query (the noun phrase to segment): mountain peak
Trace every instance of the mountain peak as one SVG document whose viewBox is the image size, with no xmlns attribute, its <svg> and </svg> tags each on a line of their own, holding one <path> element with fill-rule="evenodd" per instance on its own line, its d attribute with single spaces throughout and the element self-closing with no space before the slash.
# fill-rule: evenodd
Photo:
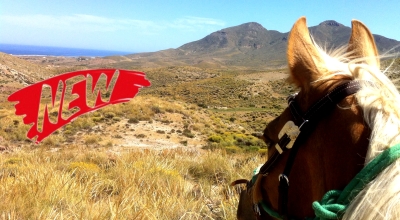
<svg viewBox="0 0 400 220">
<path fill-rule="evenodd" d="M 240 25 L 235 26 L 226 28 L 221 30 L 222 31 L 228 31 L 237 30 L 241 31 L 246 30 L 261 31 L 265 31 L 266 29 L 260 24 L 256 22 L 247 22 L 249 23 L 244 23 Z"/>
<path fill-rule="evenodd" d="M 186 44 L 178 48 L 183 50 L 195 52 L 205 52 L 209 53 L 223 48 L 225 50 L 247 50 L 258 49 L 266 45 L 273 44 L 272 40 L 278 37 L 273 36 L 277 34 L 273 30 L 272 33 L 264 28 L 261 24 L 254 22 L 250 22 L 239 25 L 227 28 L 214 32 L 201 39 L 197 41 Z"/>
<path fill-rule="evenodd" d="M 247 22 L 249 23 L 245 23 L 241 25 L 238 26 L 242 26 L 254 29 L 264 29 L 264 27 L 260 24 L 256 22 Z"/>
<path fill-rule="evenodd" d="M 319 24 L 319 26 L 335 26 L 333 27 L 337 26 L 335 27 L 343 26 L 343 25 L 333 20 L 327 20 Z"/>
</svg>

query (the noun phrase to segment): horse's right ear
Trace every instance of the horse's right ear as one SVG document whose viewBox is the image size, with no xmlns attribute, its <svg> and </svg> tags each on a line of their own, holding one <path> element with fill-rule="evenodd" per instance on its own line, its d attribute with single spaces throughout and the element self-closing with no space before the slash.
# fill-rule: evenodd
<svg viewBox="0 0 400 220">
<path fill-rule="evenodd" d="M 373 66 L 379 69 L 380 65 L 379 55 L 373 36 L 368 28 L 361 22 L 357 20 L 352 20 L 352 31 L 351 36 L 349 42 L 348 51 L 351 55 L 353 59 L 361 58 L 365 60 L 361 60 L 371 66 Z"/>
<path fill-rule="evenodd" d="M 307 26 L 305 17 L 300 17 L 293 26 L 290 32 L 288 41 L 287 52 L 288 63 L 290 72 L 290 76 L 289 80 L 291 81 L 303 89 L 307 90 L 312 82 L 320 78 L 327 70 L 325 62 L 319 50 L 315 46 L 311 37 Z"/>
</svg>

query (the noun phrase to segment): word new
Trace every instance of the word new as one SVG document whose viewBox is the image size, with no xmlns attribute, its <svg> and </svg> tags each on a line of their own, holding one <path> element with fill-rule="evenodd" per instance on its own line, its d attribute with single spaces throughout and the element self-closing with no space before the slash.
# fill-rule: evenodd
<svg viewBox="0 0 400 220">
<path fill-rule="evenodd" d="M 135 71 L 111 69 L 96 69 L 94 70 L 87 70 L 71 72 L 59 75 L 34 84 L 17 91 L 8 97 L 8 101 L 13 102 L 19 102 L 15 105 L 16 111 L 16 115 L 25 115 L 23 119 L 24 124 L 32 125 L 27 134 L 28 139 L 32 139 L 36 137 L 36 143 L 38 143 L 55 131 L 83 114 L 94 111 L 111 104 L 115 104 L 129 101 L 137 94 L 140 88 L 150 86 L 150 82 L 145 77 L 144 73 Z M 51 103 L 46 103 L 43 111 L 43 103 L 41 103 L 44 99 L 46 91 L 50 91 Z M 94 104 L 89 104 L 87 89 L 89 90 L 95 98 Z M 51 120 L 49 109 L 57 109 L 55 116 L 57 120 Z M 105 78 L 105 88 L 100 88 L 99 78 Z M 67 94 L 72 99 L 68 104 L 64 103 Z M 104 100 L 102 96 L 106 91 L 108 95 L 108 100 Z M 40 118 L 43 118 L 42 123 L 38 123 Z M 67 110 L 68 115 L 64 114 Z"/>
</svg>

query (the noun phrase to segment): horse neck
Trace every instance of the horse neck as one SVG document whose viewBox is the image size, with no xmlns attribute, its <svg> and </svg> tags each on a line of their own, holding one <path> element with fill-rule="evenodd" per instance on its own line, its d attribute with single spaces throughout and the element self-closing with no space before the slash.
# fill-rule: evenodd
<svg viewBox="0 0 400 220">
<path fill-rule="evenodd" d="M 370 130 L 363 120 L 361 109 L 357 106 L 350 104 L 352 96 L 341 102 L 338 106 L 346 106 L 344 110 L 342 107 L 337 107 L 328 118 L 323 119 L 319 124 L 309 140 L 309 144 L 307 144 L 304 150 L 304 157 L 308 157 L 309 164 L 310 172 L 319 175 L 311 175 L 315 183 L 317 183 L 314 187 L 319 188 L 323 194 L 329 190 L 334 189 L 343 189 L 351 180 L 364 166 L 365 156 L 368 149 Z"/>
</svg>

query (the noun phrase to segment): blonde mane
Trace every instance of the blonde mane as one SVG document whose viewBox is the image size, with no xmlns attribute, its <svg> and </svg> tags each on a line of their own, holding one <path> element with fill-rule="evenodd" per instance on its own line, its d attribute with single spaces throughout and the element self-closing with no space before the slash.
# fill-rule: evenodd
<svg viewBox="0 0 400 220">
<path fill-rule="evenodd" d="M 390 79 L 381 71 L 378 68 L 366 65 L 361 62 L 371 58 L 355 59 L 347 59 L 351 53 L 342 53 L 346 50 L 342 48 L 334 52 L 334 56 L 331 56 L 324 52 L 321 48 L 317 47 L 325 61 L 330 72 L 326 75 L 321 77 L 321 80 L 340 74 L 352 77 L 352 79 L 364 82 L 360 91 L 355 95 L 359 106 L 363 109 L 364 117 L 366 124 L 371 128 L 371 135 L 367 154 L 365 160 L 365 165 L 386 149 L 400 143 L 400 95 L 396 87 Z M 400 160 L 397 160 L 382 172 L 371 182 L 366 186 L 350 204 L 342 219 L 400 219 Z"/>
</svg>

